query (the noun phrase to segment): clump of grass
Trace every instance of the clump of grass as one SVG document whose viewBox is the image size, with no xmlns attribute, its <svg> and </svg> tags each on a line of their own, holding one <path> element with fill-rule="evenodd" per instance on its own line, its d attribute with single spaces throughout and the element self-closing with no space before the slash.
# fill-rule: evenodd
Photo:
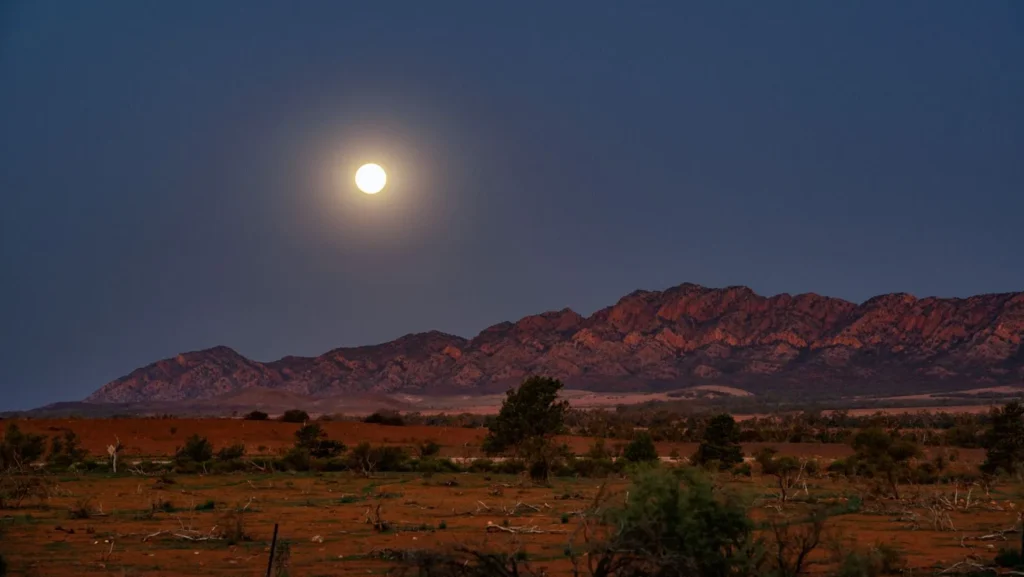
<svg viewBox="0 0 1024 577">
<path fill-rule="evenodd" d="M 446 521 L 442 520 L 438 525 L 438 529 L 440 530 L 444 530 L 447 529 L 447 525 Z"/>
<path fill-rule="evenodd" d="M 94 508 L 92 502 L 89 498 L 83 497 L 76 500 L 75 504 L 69 509 L 69 515 L 71 519 L 89 519 L 92 515 Z"/>
<path fill-rule="evenodd" d="M 228 545 L 233 545 L 247 541 L 251 541 L 251 537 L 247 534 L 245 526 L 244 512 L 240 510 L 231 510 L 224 513 L 219 520 L 218 525 L 221 529 L 221 536 Z"/>
<path fill-rule="evenodd" d="M 195 507 L 196 510 L 203 511 L 210 510 L 214 510 L 216 506 L 215 500 L 208 500 L 203 503 Z"/>
<path fill-rule="evenodd" d="M 568 513 L 563 513 L 561 516 L 561 522 L 562 524 L 566 524 L 570 521 L 570 517 Z"/>
</svg>

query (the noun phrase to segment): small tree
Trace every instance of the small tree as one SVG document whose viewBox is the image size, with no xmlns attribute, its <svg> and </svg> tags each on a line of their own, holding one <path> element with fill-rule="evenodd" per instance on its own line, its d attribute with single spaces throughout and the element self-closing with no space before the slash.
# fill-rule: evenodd
<svg viewBox="0 0 1024 577">
<path fill-rule="evenodd" d="M 84 461 L 88 454 L 85 450 L 81 449 L 78 437 L 74 430 L 66 429 L 61 436 L 55 436 L 51 438 L 51 447 L 48 462 L 51 466 L 65 468 Z"/>
<path fill-rule="evenodd" d="M 648 462 L 657 462 L 659 458 L 654 442 L 650 434 L 646 432 L 640 432 L 634 438 L 625 448 L 623 454 L 623 458 L 628 461 L 635 463 Z"/>
<path fill-rule="evenodd" d="M 568 402 L 557 398 L 563 386 L 560 380 L 538 376 L 533 376 L 526 379 L 518 388 L 509 390 L 498 415 L 489 425 L 489 432 L 483 443 L 484 451 L 493 455 L 512 449 L 516 457 L 524 458 L 530 462 L 531 477 L 545 480 L 549 475 L 553 458 L 560 452 L 550 444 L 551 438 L 562 430 Z"/>
<path fill-rule="evenodd" d="M 307 412 L 297 409 L 290 410 L 287 410 L 280 418 L 281 422 L 294 423 L 305 423 L 309 421 L 309 416 Z"/>
<path fill-rule="evenodd" d="M 890 433 L 878 428 L 862 430 L 854 438 L 852 443 L 855 453 L 851 458 L 854 469 L 857 473 L 884 479 L 896 499 L 900 498 L 899 483 L 910 477 L 910 460 L 922 454 L 920 448 L 913 442 L 901 439 Z"/>
<path fill-rule="evenodd" d="M 336 456 L 343 452 L 346 448 L 344 444 L 340 442 L 328 439 L 328 435 L 319 423 L 313 423 L 302 426 L 295 434 L 296 439 L 295 448 L 306 451 L 311 457 L 318 458 L 331 458 Z"/>
<path fill-rule="evenodd" d="M 269 415 L 265 412 L 254 410 L 247 414 L 243 418 L 244 420 L 259 421 L 264 421 L 268 419 Z"/>
<path fill-rule="evenodd" d="M 774 448 L 764 447 L 754 457 L 761 467 L 762 474 L 776 476 L 782 502 L 786 502 L 788 498 L 788 490 L 794 486 L 798 479 L 802 469 L 800 463 L 796 458 L 789 456 L 776 456 L 777 452 Z"/>
<path fill-rule="evenodd" d="M 4 437 L 0 444 L 0 469 L 14 468 L 19 469 L 36 461 L 44 454 L 46 438 L 45 436 L 28 433 L 23 433 L 15 423 L 10 423 L 5 432 Z"/>
<path fill-rule="evenodd" d="M 740 430 L 732 416 L 728 414 L 721 414 L 710 419 L 697 451 L 693 457 L 695 463 L 704 466 L 716 461 L 721 470 L 726 470 L 737 464 L 743 462 L 742 448 L 739 442 Z"/>
<path fill-rule="evenodd" d="M 611 450 L 607 448 L 606 442 L 604 438 L 598 438 L 588 450 L 585 456 L 590 459 L 595 460 L 610 460 L 614 456 Z"/>
<path fill-rule="evenodd" d="M 1024 462 L 1024 404 L 1018 401 L 1012 401 L 1003 407 L 994 409 L 991 414 L 991 426 L 985 433 L 982 444 L 986 450 L 986 459 L 980 468 L 985 474 L 1010 473 L 1016 472 Z"/>
<path fill-rule="evenodd" d="M 789 519 L 771 518 L 768 523 L 771 533 L 768 548 L 774 570 L 772 574 L 778 577 L 796 577 L 803 574 L 810 555 L 821 543 L 827 517 L 826 510 L 819 508 L 812 511 L 810 518 L 807 522 L 796 523 Z"/>
</svg>

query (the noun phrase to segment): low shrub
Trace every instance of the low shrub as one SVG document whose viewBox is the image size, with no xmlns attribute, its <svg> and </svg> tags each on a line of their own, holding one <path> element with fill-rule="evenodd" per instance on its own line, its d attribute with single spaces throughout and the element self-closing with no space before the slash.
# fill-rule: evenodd
<svg viewBox="0 0 1024 577">
<path fill-rule="evenodd" d="M 218 451 L 216 457 L 218 461 L 229 461 L 242 458 L 246 452 L 244 444 L 239 443 L 225 447 Z"/>
<path fill-rule="evenodd" d="M 268 419 L 268 414 L 262 411 L 254 410 L 243 417 L 244 420 L 257 421 L 264 421 Z"/>
<path fill-rule="evenodd" d="M 235 545 L 242 542 L 251 541 L 251 537 L 247 534 L 245 526 L 244 512 L 240 510 L 231 510 L 226 512 L 221 516 L 217 525 L 221 532 L 221 536 L 228 545 Z"/>
<path fill-rule="evenodd" d="M 297 409 L 291 409 L 282 414 L 279 421 L 290 423 L 304 423 L 310 420 L 307 412 Z"/>
<path fill-rule="evenodd" d="M 884 575 L 897 575 L 903 573 L 906 563 L 902 551 L 896 546 L 884 543 L 878 543 L 866 550 L 840 551 L 837 547 L 838 565 L 836 577 L 878 577 Z"/>
<path fill-rule="evenodd" d="M 210 464 L 208 468 L 208 472 L 213 473 L 228 473 L 244 471 L 248 471 L 250 468 L 249 464 L 241 459 L 232 459 L 228 460 L 219 460 Z"/>
<path fill-rule="evenodd" d="M 83 497 L 76 500 L 74 504 L 69 509 L 69 517 L 72 519 L 88 519 L 92 516 L 94 509 L 92 502 L 90 499 Z"/>
<path fill-rule="evenodd" d="M 440 445 L 432 440 L 428 440 L 418 444 L 417 451 L 420 457 L 431 457 L 439 454 L 441 447 Z"/>
<path fill-rule="evenodd" d="M 517 475 L 526 471 L 526 464 L 520 460 L 509 459 L 504 461 L 494 463 L 492 471 L 497 474 L 504 474 Z"/>
<path fill-rule="evenodd" d="M 31 464 L 40 458 L 45 452 L 46 437 L 42 435 L 23 433 L 15 423 L 9 423 L 3 438 L 0 442 L 0 471 L 12 468 L 18 469 Z"/>
<path fill-rule="evenodd" d="M 186 441 L 184 446 L 177 449 L 175 455 L 175 461 L 179 464 L 190 463 L 204 463 L 211 460 L 214 454 L 213 446 L 206 437 L 196 434 L 192 434 Z"/>
<path fill-rule="evenodd" d="M 401 447 L 391 446 L 380 446 L 374 447 L 364 441 L 351 450 L 347 459 L 349 468 L 367 475 L 376 471 L 400 472 L 409 470 L 408 454 Z"/>
<path fill-rule="evenodd" d="M 306 471 L 310 470 L 311 464 L 311 457 L 308 450 L 298 447 L 293 447 L 284 454 L 275 464 L 278 469 L 286 471 Z"/>
<path fill-rule="evenodd" d="M 610 474 L 614 474 L 621 473 L 625 465 L 625 461 L 614 461 L 609 458 L 596 459 L 586 458 L 579 458 L 574 460 L 571 464 L 574 474 L 583 477 L 604 477 Z"/>
<path fill-rule="evenodd" d="M 345 459 L 335 457 L 335 458 L 315 460 L 314 468 L 318 471 L 329 472 L 339 472 L 349 470 L 348 465 Z"/>
<path fill-rule="evenodd" d="M 1018 549 L 1001 548 L 995 558 L 994 563 L 1000 567 L 1012 569 L 1020 569 L 1024 568 L 1024 557 Z"/>
<path fill-rule="evenodd" d="M 752 477 L 752 466 L 748 463 L 742 463 L 732 468 L 732 473 L 737 476 L 748 477 Z"/>
<path fill-rule="evenodd" d="M 378 411 L 365 418 L 363 423 L 378 424 L 389 426 L 404 426 L 405 422 L 400 413 L 389 411 Z"/>
<path fill-rule="evenodd" d="M 657 462 L 659 457 L 651 435 L 646 432 L 640 432 L 636 436 L 625 448 L 623 454 L 623 458 L 628 461 L 634 463 L 649 462 Z"/>
<path fill-rule="evenodd" d="M 62 468 L 67 468 L 72 466 L 85 460 L 88 455 L 87 451 L 81 449 L 78 437 L 74 431 L 68 429 L 64 431 L 62 436 L 52 436 L 50 453 L 47 459 L 48 463 L 51 467 Z"/>
</svg>

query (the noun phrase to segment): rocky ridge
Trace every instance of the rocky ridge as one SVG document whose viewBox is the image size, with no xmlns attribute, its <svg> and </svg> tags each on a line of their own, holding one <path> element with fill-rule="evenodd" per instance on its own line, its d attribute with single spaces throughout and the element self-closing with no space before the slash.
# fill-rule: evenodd
<svg viewBox="0 0 1024 577">
<path fill-rule="evenodd" d="M 491 326 L 472 339 L 436 332 L 413 334 L 379 345 L 335 349 L 317 357 L 286 357 L 266 364 L 248 359 L 226 346 L 186 353 L 145 366 L 102 387 L 86 399 L 90 402 L 165 401 L 208 398 L 257 386 L 304 394 L 360 392 L 431 394 L 492 392 L 506 388 L 531 373 L 558 377 L 574 388 L 605 390 L 665 389 L 702 384 L 728 384 L 754 391 L 793 392 L 818 396 L 881 390 L 891 393 L 1024 382 L 1024 293 L 986 294 L 963 299 L 919 298 L 906 294 L 884 294 L 860 304 L 814 294 L 762 296 L 745 287 L 712 288 L 687 283 L 662 291 L 637 291 L 586 318 L 567 308 Z"/>
</svg>

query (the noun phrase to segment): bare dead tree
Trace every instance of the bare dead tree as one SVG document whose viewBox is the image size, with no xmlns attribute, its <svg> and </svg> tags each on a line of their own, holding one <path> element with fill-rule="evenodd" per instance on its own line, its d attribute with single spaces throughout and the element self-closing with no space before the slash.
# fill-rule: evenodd
<svg viewBox="0 0 1024 577">
<path fill-rule="evenodd" d="M 775 517 L 769 521 L 771 536 L 769 540 L 769 553 L 780 577 L 794 577 L 803 573 L 808 557 L 821 543 L 827 517 L 826 512 L 822 509 L 816 509 L 808 520 L 794 523 L 791 519 Z"/>
<path fill-rule="evenodd" d="M 116 444 L 114 445 L 108 445 L 107 450 L 111 463 L 113 472 L 116 473 L 117 471 L 117 457 L 123 448 L 122 444 L 117 436 L 115 434 Z"/>
</svg>

